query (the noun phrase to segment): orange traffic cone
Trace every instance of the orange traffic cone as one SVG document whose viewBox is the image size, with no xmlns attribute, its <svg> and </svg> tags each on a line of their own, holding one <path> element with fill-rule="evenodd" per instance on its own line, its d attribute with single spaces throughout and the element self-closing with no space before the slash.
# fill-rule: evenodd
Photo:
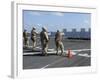
<svg viewBox="0 0 100 80">
<path fill-rule="evenodd" d="M 73 58 L 71 57 L 73 56 L 70 49 L 68 49 L 67 57 L 69 58 Z"/>
</svg>

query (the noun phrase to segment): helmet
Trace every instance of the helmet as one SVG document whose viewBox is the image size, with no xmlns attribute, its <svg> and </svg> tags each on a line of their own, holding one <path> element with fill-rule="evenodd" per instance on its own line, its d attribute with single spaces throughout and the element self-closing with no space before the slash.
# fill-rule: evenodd
<svg viewBox="0 0 100 80">
<path fill-rule="evenodd" d="M 47 31 L 47 28 L 46 27 L 42 27 L 42 30 Z"/>
<path fill-rule="evenodd" d="M 37 30 L 33 27 L 32 29 L 35 30 Z"/>
<path fill-rule="evenodd" d="M 28 30 L 24 29 L 24 33 L 25 32 Z"/>
<path fill-rule="evenodd" d="M 57 31 L 58 32 L 60 32 L 59 28 Z"/>
</svg>

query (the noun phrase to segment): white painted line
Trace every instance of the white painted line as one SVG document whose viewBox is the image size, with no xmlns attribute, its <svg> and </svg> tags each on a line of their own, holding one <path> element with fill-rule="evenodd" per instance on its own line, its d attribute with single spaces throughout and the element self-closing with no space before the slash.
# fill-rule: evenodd
<svg viewBox="0 0 100 80">
<path fill-rule="evenodd" d="M 55 51 L 55 49 L 48 49 L 48 51 Z"/>
<path fill-rule="evenodd" d="M 28 46 L 28 48 L 33 48 L 33 46 Z M 37 46 L 36 48 L 40 48 L 41 49 L 39 45 L 39 47 Z"/>
<path fill-rule="evenodd" d="M 77 50 L 71 50 L 71 53 L 74 55 L 78 53 L 74 52 L 75 51 L 79 51 L 77 52 L 83 51 L 87 51 L 92 49 L 79 49 Z M 24 55 L 33 54 L 40 54 L 42 52 L 33 52 L 29 53 L 23 53 Z M 48 53 L 56 53 L 56 51 L 52 49 L 47 49 L 52 51 L 49 52 L 48 50 Z M 59 50 L 58 52 L 60 53 L 62 51 Z M 67 53 L 67 51 L 64 51 L 64 53 Z"/>
<path fill-rule="evenodd" d="M 23 55 L 31 55 L 34 54 L 32 55 L 36 54 L 40 54 L 37 52 L 34 53 L 34 52 L 29 53 L 31 52 L 27 53 L 23 53 Z"/>
<path fill-rule="evenodd" d="M 88 51 L 92 49 L 77 49 L 75 50 L 70 50 L 73 51 Z M 47 50 L 55 51 L 55 49 L 49 49 Z M 41 47 L 39 46 L 35 48 L 41 49 Z M 32 48 L 32 46 L 27 47 L 30 48 Z M 66 51 L 67 51 L 67 50 L 66 49 Z"/>
<path fill-rule="evenodd" d="M 76 50 L 71 50 L 71 54 L 76 55 L 77 53 L 75 51 L 79 52 L 84 51 L 88 51 L 92 49 L 78 49 Z M 27 53 L 23 53 L 24 57 L 26 55 L 28 55 L 41 54 L 42 54 L 41 51 L 39 52 L 35 52 Z M 48 49 L 48 53 L 46 54 L 56 54 L 56 50 L 52 49 Z M 78 56 L 91 57 L 90 55 L 86 54 L 78 54 Z M 65 53 L 62 55 L 66 55 L 67 54 L 67 50 L 63 52 Z M 58 53 L 62 52 L 60 51 L 59 49 Z M 37 47 L 35 48 L 39 48 L 41 47 Z"/>
<path fill-rule="evenodd" d="M 34 48 L 36 49 L 43 49 L 39 46 L 37 47 Z M 55 49 L 48 49 L 48 51 L 55 51 Z M 33 48 L 33 46 L 29 46 L 28 48 Z"/>
<path fill-rule="evenodd" d="M 88 57 L 92 57 L 86 53 L 84 54 L 78 54 L 78 56 Z"/>
<path fill-rule="evenodd" d="M 42 48 L 39 47 L 35 47 L 40 49 Z"/>
<path fill-rule="evenodd" d="M 78 49 L 76 50 L 71 50 L 74 51 L 80 51 L 78 52 L 83 51 L 88 51 L 92 49 Z"/>
<path fill-rule="evenodd" d="M 23 53 L 23 55 L 27 55 L 38 54 L 42 54 L 42 52 L 28 52 L 30 53 L 26 52 L 28 53 Z M 56 54 L 56 51 L 49 51 L 51 52 L 47 52 L 47 54 Z M 71 50 L 71 54 L 75 55 L 76 53 L 72 51 Z M 65 50 L 63 54 L 67 54 L 67 52 Z M 61 51 L 58 51 L 59 54 Z"/>
<path fill-rule="evenodd" d="M 45 66 L 40 69 L 45 69 L 45 68 L 50 66 L 54 64 L 59 62 L 60 61 L 64 60 L 64 58 L 60 59 L 59 59 L 55 61 L 52 63 L 48 64 Z"/>
<path fill-rule="evenodd" d="M 77 49 L 75 50 L 70 50 L 73 51 L 79 51 L 77 52 L 84 51 L 88 51 L 92 49 Z M 48 49 L 48 51 L 55 51 L 55 49 Z M 37 46 L 36 49 L 43 49 L 39 46 Z M 29 46 L 28 48 L 33 48 L 33 46 Z M 67 51 L 67 50 L 66 49 L 66 51 Z M 64 52 L 65 52 L 65 51 L 64 50 Z"/>
<path fill-rule="evenodd" d="M 37 54 L 42 54 L 42 52 L 30 52 L 32 53 L 28 52 L 30 53 L 23 53 L 23 55 L 31 55 L 34 54 L 32 55 Z M 57 53 L 55 52 L 49 52 L 47 54 L 53 53 L 52 54 Z"/>
</svg>

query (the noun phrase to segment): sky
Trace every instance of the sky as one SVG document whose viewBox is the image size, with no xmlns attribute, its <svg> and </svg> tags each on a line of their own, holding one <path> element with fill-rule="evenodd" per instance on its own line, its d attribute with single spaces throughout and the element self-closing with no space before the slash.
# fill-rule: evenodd
<svg viewBox="0 0 100 80">
<path fill-rule="evenodd" d="M 42 27 L 46 27 L 48 31 L 49 32 L 53 31 L 53 32 L 57 30 L 61 30 L 62 31 L 63 29 L 67 29 L 67 31 L 71 31 L 74 27 L 75 29 L 76 27 L 77 31 L 80 31 L 81 28 L 85 28 L 87 31 L 91 26 L 91 14 L 89 13 L 85 13 L 69 12 L 59 12 L 45 11 L 41 11 L 23 10 L 23 28 L 27 30 L 29 32 L 31 31 L 32 27 L 35 27 L 38 32 L 42 30 L 41 29 Z"/>
</svg>

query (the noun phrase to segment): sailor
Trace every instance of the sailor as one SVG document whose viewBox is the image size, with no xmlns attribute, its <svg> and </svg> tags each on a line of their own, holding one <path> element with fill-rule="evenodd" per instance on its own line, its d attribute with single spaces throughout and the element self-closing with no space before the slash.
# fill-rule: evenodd
<svg viewBox="0 0 100 80">
<path fill-rule="evenodd" d="M 48 35 L 47 29 L 44 27 L 43 27 L 41 32 L 40 33 L 40 38 L 41 42 L 42 52 L 43 55 L 47 55 L 48 45 L 49 40 Z"/>
<path fill-rule="evenodd" d="M 37 33 L 35 28 L 33 27 L 31 31 L 31 39 L 33 43 L 33 51 L 36 46 L 36 37 Z"/>
<path fill-rule="evenodd" d="M 61 56 L 63 54 L 64 50 L 64 48 L 62 40 L 62 35 L 60 31 L 58 29 L 55 35 L 55 39 L 56 49 L 56 53 L 57 55 L 60 47 L 61 52 Z"/>
<path fill-rule="evenodd" d="M 23 40 L 25 47 L 28 47 L 28 35 L 27 30 L 24 30 L 23 35 Z"/>
</svg>

